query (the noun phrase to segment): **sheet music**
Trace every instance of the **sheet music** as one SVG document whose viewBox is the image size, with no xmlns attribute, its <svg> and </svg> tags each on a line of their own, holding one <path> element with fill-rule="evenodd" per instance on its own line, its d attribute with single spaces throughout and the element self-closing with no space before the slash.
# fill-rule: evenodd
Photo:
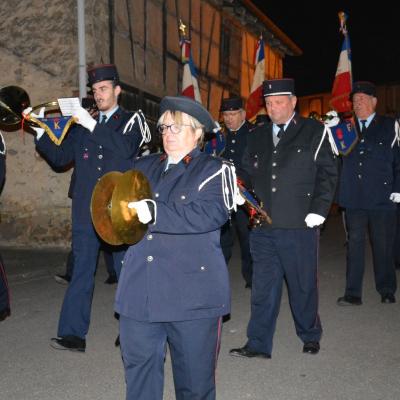
<svg viewBox="0 0 400 400">
<path fill-rule="evenodd" d="M 60 98 L 59 97 L 58 102 L 61 112 L 63 116 L 72 116 L 76 109 L 80 107 L 81 106 L 80 101 L 78 97 L 73 97 L 71 98 Z"/>
</svg>

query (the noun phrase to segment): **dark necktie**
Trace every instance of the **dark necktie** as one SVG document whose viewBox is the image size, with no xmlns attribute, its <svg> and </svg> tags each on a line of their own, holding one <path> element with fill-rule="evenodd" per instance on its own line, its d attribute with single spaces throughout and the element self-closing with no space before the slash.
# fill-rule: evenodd
<svg viewBox="0 0 400 400">
<path fill-rule="evenodd" d="M 283 134 L 284 134 L 285 130 L 284 131 L 285 124 L 276 124 L 279 128 L 279 130 L 277 134 L 277 136 L 280 140 Z"/>
<path fill-rule="evenodd" d="M 366 128 L 366 124 L 367 120 L 360 120 L 361 125 L 360 132 L 364 132 Z"/>
<path fill-rule="evenodd" d="M 104 113 L 102 116 L 101 122 L 100 120 L 100 124 L 106 124 L 107 117 Z"/>
</svg>

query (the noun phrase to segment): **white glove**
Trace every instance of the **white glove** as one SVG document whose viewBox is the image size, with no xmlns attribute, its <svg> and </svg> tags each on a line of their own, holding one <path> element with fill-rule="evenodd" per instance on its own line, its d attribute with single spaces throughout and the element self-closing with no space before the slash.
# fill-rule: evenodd
<svg viewBox="0 0 400 400">
<path fill-rule="evenodd" d="M 45 107 L 42 107 L 39 112 L 39 114 L 36 114 L 32 112 L 32 107 L 28 107 L 22 111 L 23 115 L 28 116 L 26 115 L 30 115 L 36 118 L 44 118 L 44 115 Z M 45 131 L 44 129 L 39 127 L 35 127 L 31 126 L 31 127 L 36 133 L 36 137 L 38 141 L 44 133 Z"/>
<path fill-rule="evenodd" d="M 325 218 L 317 214 L 313 213 L 310 213 L 306 216 L 305 221 L 307 227 L 311 228 L 322 225 L 325 220 Z"/>
<path fill-rule="evenodd" d="M 25 116 L 30 115 L 33 117 L 38 118 L 44 118 L 44 115 L 45 107 L 42 107 L 39 112 L 39 114 L 33 113 L 32 111 L 32 107 L 25 108 L 22 112 Z"/>
<path fill-rule="evenodd" d="M 328 111 L 326 114 L 329 118 L 324 121 L 324 125 L 328 126 L 326 127 L 331 127 L 335 126 L 339 124 L 340 120 L 336 111 L 332 110 L 333 111 Z"/>
<path fill-rule="evenodd" d="M 239 206 L 244 204 L 245 202 L 245 198 L 239 193 L 241 192 L 237 192 L 235 195 L 235 199 L 234 200 L 235 204 L 239 205 Z"/>
<path fill-rule="evenodd" d="M 130 202 L 127 204 L 128 208 L 132 209 L 132 208 L 136 209 L 137 214 L 138 218 L 141 223 L 146 224 L 150 222 L 153 218 L 146 200 L 139 200 L 141 201 Z"/>
<path fill-rule="evenodd" d="M 36 133 L 36 139 L 39 140 L 41 138 L 45 131 L 45 129 L 38 127 L 33 127 L 32 125 L 31 129 L 33 129 Z"/>
<path fill-rule="evenodd" d="M 78 123 L 87 129 L 92 133 L 97 123 L 95 119 L 93 119 L 93 118 L 87 110 L 82 107 L 79 107 L 74 111 L 72 116 L 74 117 L 77 123 Z"/>
<path fill-rule="evenodd" d="M 392 193 L 389 198 L 392 202 L 396 203 L 400 203 L 400 193 Z"/>
<path fill-rule="evenodd" d="M 32 110 L 32 107 L 29 107 L 25 108 L 22 112 L 22 114 L 26 116 L 30 114 Z"/>
</svg>

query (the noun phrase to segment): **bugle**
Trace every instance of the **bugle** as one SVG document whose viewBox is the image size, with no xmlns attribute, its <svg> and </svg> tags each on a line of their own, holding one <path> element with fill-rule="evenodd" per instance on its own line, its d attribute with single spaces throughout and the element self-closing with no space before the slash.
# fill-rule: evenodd
<svg viewBox="0 0 400 400">
<path fill-rule="evenodd" d="M 17 86 L 8 86 L 0 89 L 0 124 L 10 128 L 15 127 L 24 129 L 25 124 L 31 127 L 42 128 L 56 145 L 60 145 L 70 127 L 76 120 L 72 117 L 68 117 L 60 115 L 54 116 L 56 114 L 61 114 L 58 101 L 49 101 L 35 106 L 31 106 L 29 96 L 25 90 Z M 43 108 L 43 115 L 38 116 L 34 112 Z M 27 107 L 32 107 L 30 113 L 24 114 L 23 112 Z M 51 116 L 44 115 L 51 114 Z"/>
<path fill-rule="evenodd" d="M 21 123 L 23 119 L 22 111 L 31 105 L 29 95 L 23 88 L 16 86 L 7 86 L 0 89 L 0 124 L 6 126 L 13 126 Z M 56 101 L 51 101 L 32 107 L 32 112 L 43 107 L 55 111 L 59 109 L 58 102 Z M 33 121 L 29 121 L 29 125 L 38 126 L 38 124 Z"/>
</svg>

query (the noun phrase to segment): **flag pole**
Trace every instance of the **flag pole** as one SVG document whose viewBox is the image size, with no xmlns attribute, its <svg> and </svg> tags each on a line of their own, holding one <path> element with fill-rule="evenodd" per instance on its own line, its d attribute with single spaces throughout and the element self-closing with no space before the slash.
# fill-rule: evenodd
<svg viewBox="0 0 400 400">
<path fill-rule="evenodd" d="M 340 30 L 344 36 L 344 37 L 346 44 L 347 55 L 349 60 L 351 60 L 350 49 L 350 44 L 347 26 L 347 21 L 348 15 L 344 12 L 342 11 L 338 13 L 340 24 Z M 352 85 L 352 72 L 350 69 L 351 87 Z"/>
<path fill-rule="evenodd" d="M 349 36 L 346 21 L 347 23 L 347 16 L 342 10 L 338 15 L 340 23 L 340 32 L 344 35 L 344 39 L 339 57 L 339 60 L 333 84 L 331 100 L 330 101 L 330 105 L 336 112 L 347 115 L 351 111 L 352 107 L 349 97 L 352 89 L 352 79 L 351 56 L 351 52 Z"/>
<path fill-rule="evenodd" d="M 179 25 L 179 29 L 181 33 L 180 37 L 181 53 L 181 60 L 183 64 L 182 83 L 182 95 L 192 98 L 202 104 L 199 85 L 197 77 L 198 75 L 197 70 L 194 64 L 191 51 L 191 43 L 190 39 L 186 35 L 186 27 L 180 19 Z"/>
</svg>

